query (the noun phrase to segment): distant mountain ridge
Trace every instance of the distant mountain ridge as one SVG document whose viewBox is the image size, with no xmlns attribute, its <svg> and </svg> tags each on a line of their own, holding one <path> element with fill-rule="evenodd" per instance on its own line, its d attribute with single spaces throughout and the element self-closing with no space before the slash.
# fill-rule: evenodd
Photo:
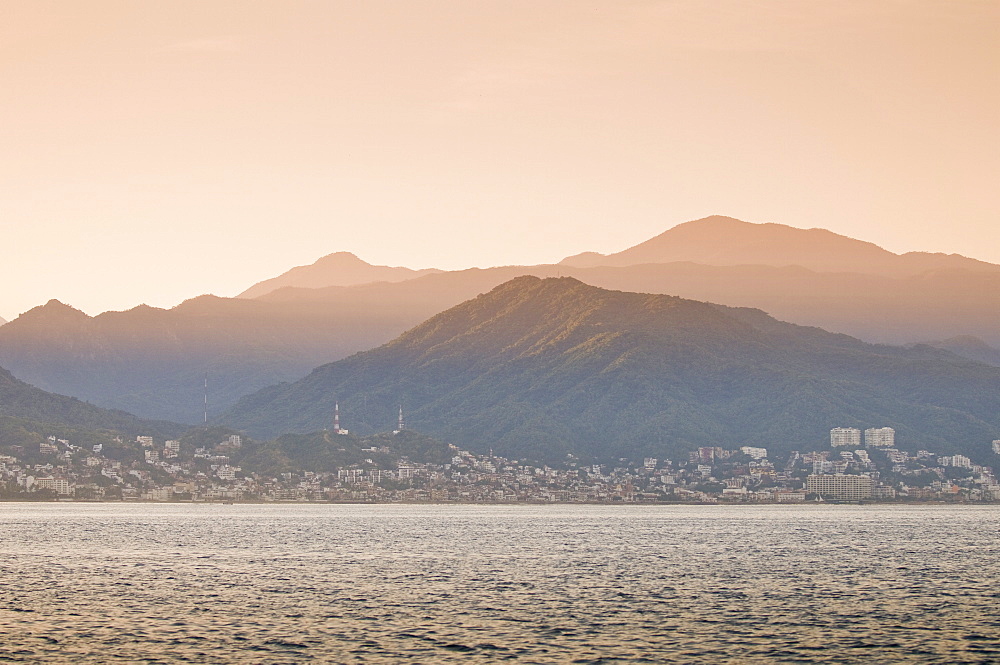
<svg viewBox="0 0 1000 665">
<path fill-rule="evenodd" d="M 108 312 L 94 317 L 54 300 L 33 309 L 0 328 L 0 363 L 27 381 L 46 390 L 72 395 L 106 406 L 153 418 L 189 423 L 200 422 L 203 412 L 205 374 L 209 382 L 209 410 L 217 413 L 243 395 L 275 382 L 298 378 L 317 365 L 384 342 L 410 326 L 415 318 L 405 303 L 396 308 L 361 303 L 347 313 L 326 307 L 201 296 L 168 310 L 143 305 L 124 312 Z"/>
<path fill-rule="evenodd" d="M 978 337 L 967 335 L 962 335 L 943 340 L 923 342 L 923 344 L 937 348 L 943 349 L 955 354 L 975 361 L 1000 367 L 1000 349 L 991 346 Z"/>
<path fill-rule="evenodd" d="M 707 265 L 730 266 L 738 265 L 799 266 L 818 272 L 846 272 L 901 277 L 917 275 L 930 270 L 955 269 L 974 271 L 1000 272 L 1000 266 L 954 254 L 915 252 L 897 255 L 869 242 L 861 241 L 818 228 L 802 229 L 775 223 L 755 224 L 724 216 L 712 216 L 680 224 L 657 236 L 625 250 L 607 255 L 589 252 L 565 258 L 559 265 L 579 267 L 612 266 L 619 267 L 653 263 L 690 262 Z"/>
<path fill-rule="evenodd" d="M 413 270 L 408 268 L 371 265 L 349 252 L 338 252 L 322 257 L 311 265 L 295 267 L 277 277 L 257 283 L 236 297 L 250 299 L 259 297 L 284 287 L 315 288 L 334 286 L 349 286 L 374 282 L 398 282 L 441 271 L 434 269 Z"/>
<path fill-rule="evenodd" d="M 821 273 L 797 267 L 747 266 L 710 266 L 685 262 L 618 267 L 516 266 L 446 272 L 398 283 L 312 289 L 283 288 L 259 299 L 268 302 L 294 302 L 349 310 L 352 302 L 383 302 L 389 307 L 409 306 L 430 315 L 489 290 L 509 279 L 523 275 L 543 277 L 571 276 L 594 286 L 618 290 L 667 294 L 732 306 L 761 308 L 780 319 L 844 333 L 870 341 L 903 344 L 922 339 L 941 339 L 963 334 L 974 334 L 993 344 L 1000 344 L 1000 273 L 938 270 L 915 276 L 899 278 L 851 273 Z"/>
<path fill-rule="evenodd" d="M 222 423 L 259 435 L 317 430 L 329 425 L 334 399 L 339 400 L 343 423 L 361 431 L 389 427 L 402 403 L 408 424 L 444 441 L 481 450 L 491 447 L 505 455 L 557 459 L 569 454 L 607 460 L 622 456 L 672 456 L 699 445 L 760 445 L 783 452 L 825 446 L 832 426 L 893 426 L 902 445 L 939 451 L 962 451 L 977 458 L 988 457 L 989 443 L 1000 435 L 1000 370 L 925 346 L 910 349 L 870 345 L 847 336 L 781 322 L 757 310 L 725 307 L 663 295 L 607 291 L 569 278 L 547 279 L 520 277 L 435 316 L 386 345 L 319 368 L 295 383 L 272 386 L 245 398 L 223 416 Z"/>
</svg>

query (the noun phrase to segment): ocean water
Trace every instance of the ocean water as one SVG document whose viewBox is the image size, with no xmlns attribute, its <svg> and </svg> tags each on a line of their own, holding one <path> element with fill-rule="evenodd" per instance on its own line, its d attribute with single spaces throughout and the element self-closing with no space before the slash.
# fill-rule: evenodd
<svg viewBox="0 0 1000 665">
<path fill-rule="evenodd" d="M 348 663 L 352 662 L 683 663 L 1000 663 L 1000 508 L 988 506 L 558 506 L 39 504 L 4 503 L 0 505 L 0 662 L 149 663 Z"/>
</svg>

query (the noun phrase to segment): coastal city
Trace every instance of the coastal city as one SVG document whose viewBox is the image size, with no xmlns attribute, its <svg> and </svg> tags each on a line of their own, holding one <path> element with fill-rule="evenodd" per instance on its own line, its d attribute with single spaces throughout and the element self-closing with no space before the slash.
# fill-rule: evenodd
<svg viewBox="0 0 1000 665">
<path fill-rule="evenodd" d="M 588 464 L 569 454 L 563 464 L 533 464 L 488 453 L 480 455 L 448 444 L 445 458 L 432 463 L 394 454 L 391 444 L 358 449 L 362 458 L 329 471 L 283 471 L 274 475 L 246 470 L 235 463 L 245 443 L 240 434 L 229 434 L 214 444 L 187 448 L 181 441 L 138 436 L 133 443 L 115 439 L 114 455 L 98 443 L 86 448 L 52 435 L 35 446 L 7 446 L 0 456 L 0 497 L 11 500 L 251 502 L 327 502 L 610 503 L 717 502 L 905 501 L 991 502 L 1000 500 L 1000 486 L 991 466 L 976 465 L 965 455 L 939 455 L 927 450 L 905 451 L 896 447 L 892 428 L 837 428 L 830 431 L 830 449 L 794 452 L 784 456 L 770 456 L 766 447 L 743 446 L 736 449 L 701 446 L 679 459 L 619 460 L 617 464 Z M 1000 456 L 1000 442 L 992 441 L 992 453 Z M 323 434 L 327 442 L 346 431 Z M 393 435 L 405 438 L 411 432 L 395 431 Z M 130 450 L 142 455 L 122 454 Z"/>
</svg>

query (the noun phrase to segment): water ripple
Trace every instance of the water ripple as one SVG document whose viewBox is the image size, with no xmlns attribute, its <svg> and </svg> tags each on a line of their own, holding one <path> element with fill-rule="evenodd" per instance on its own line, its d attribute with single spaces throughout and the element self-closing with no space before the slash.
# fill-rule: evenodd
<svg viewBox="0 0 1000 665">
<path fill-rule="evenodd" d="M 897 506 L 610 507 L 604 506 L 233 506 L 85 504 L 0 504 L 0 661 L 110 663 L 494 662 L 551 663 L 868 663 L 873 662 L 1000 663 L 998 590 L 1000 511 L 993 507 Z"/>
</svg>

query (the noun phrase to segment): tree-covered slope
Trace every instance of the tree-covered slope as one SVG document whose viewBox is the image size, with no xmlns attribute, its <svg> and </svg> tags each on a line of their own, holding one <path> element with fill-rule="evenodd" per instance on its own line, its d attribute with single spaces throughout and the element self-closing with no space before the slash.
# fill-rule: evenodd
<svg viewBox="0 0 1000 665">
<path fill-rule="evenodd" d="M 572 454 L 600 458 L 643 455 L 673 455 L 697 445 L 762 445 L 784 451 L 823 445 L 832 426 L 892 426 L 898 430 L 900 445 L 984 456 L 991 440 L 1000 437 L 1000 369 L 978 364 L 937 349 L 874 346 L 846 336 L 780 322 L 757 310 L 735 309 L 670 296 L 608 291 L 573 280 L 521 277 L 440 314 L 381 347 L 319 368 L 295 383 L 272 386 L 242 400 L 221 420 L 261 436 L 316 430 L 328 425 L 336 397 L 346 426 L 360 432 L 390 429 L 401 403 L 410 424 L 450 443 L 511 454 L 553 458 Z"/>
<path fill-rule="evenodd" d="M 140 434 L 174 436 L 185 430 L 184 426 L 169 422 L 143 420 L 123 411 L 107 410 L 73 398 L 44 391 L 17 379 L 7 370 L 0 368 L 0 417 L 22 420 L 33 424 L 69 427 L 87 430 L 113 430 L 130 436 Z"/>
<path fill-rule="evenodd" d="M 406 460 L 423 463 L 447 464 L 455 453 L 446 444 L 418 432 L 406 430 L 395 434 L 385 432 L 364 436 L 335 434 L 328 431 L 320 431 L 303 434 L 285 434 L 273 440 L 259 442 L 249 439 L 240 450 L 232 453 L 233 463 L 248 471 L 272 477 L 283 472 L 304 469 L 315 472 L 333 472 L 345 467 L 389 469 Z"/>
</svg>

